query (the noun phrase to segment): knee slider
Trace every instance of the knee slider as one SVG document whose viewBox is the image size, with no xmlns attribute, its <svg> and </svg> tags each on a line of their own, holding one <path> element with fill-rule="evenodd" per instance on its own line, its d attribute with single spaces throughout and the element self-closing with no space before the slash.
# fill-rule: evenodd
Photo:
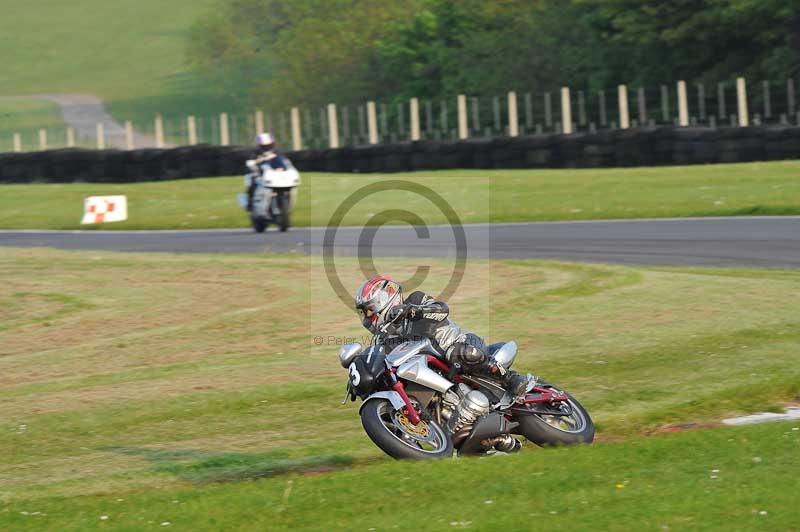
<svg viewBox="0 0 800 532">
<path fill-rule="evenodd" d="M 471 366 L 480 365 L 484 363 L 486 359 L 486 352 L 480 347 L 466 343 L 459 342 L 452 347 L 452 352 L 448 358 L 452 360 L 460 362 L 464 365 Z"/>
<path fill-rule="evenodd" d="M 485 344 L 484 340 L 480 337 L 472 333 L 466 333 L 464 336 L 463 343 L 467 345 L 472 346 L 481 351 L 485 352 Z"/>
</svg>

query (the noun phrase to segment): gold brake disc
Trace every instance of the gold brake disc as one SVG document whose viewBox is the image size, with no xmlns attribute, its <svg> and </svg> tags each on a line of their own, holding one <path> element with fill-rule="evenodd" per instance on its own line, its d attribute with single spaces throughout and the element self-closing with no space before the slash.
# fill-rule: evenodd
<svg viewBox="0 0 800 532">
<path fill-rule="evenodd" d="M 396 418 L 398 423 L 402 426 L 405 431 L 413 435 L 425 438 L 430 435 L 430 431 L 425 421 L 421 420 L 417 426 L 413 425 L 408 419 L 405 414 L 398 414 Z"/>
</svg>

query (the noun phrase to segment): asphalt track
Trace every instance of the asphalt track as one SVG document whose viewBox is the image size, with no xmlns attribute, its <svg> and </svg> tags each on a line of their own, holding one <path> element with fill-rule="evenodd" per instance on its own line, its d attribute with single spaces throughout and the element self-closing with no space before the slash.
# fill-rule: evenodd
<svg viewBox="0 0 800 532">
<path fill-rule="evenodd" d="M 772 267 L 800 268 L 800 217 L 787 217 L 690 218 L 672 219 L 463 225 L 467 258 L 529 258 L 633 264 Z M 286 252 L 318 254 L 322 252 L 326 228 L 293 228 L 287 234 L 272 230 L 260 235 L 246 229 L 169 231 L 0 231 L 0 246 L 147 252 L 260 253 Z M 389 226 L 371 230 L 355 227 L 338 227 L 330 250 L 333 255 L 373 255 L 379 257 L 456 257 L 458 252 L 453 228 L 447 225 L 425 227 Z"/>
</svg>

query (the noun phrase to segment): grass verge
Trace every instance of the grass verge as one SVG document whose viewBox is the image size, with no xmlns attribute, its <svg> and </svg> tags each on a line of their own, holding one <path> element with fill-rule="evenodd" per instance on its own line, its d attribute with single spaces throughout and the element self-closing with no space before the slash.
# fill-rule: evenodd
<svg viewBox="0 0 800 532">
<path fill-rule="evenodd" d="M 451 205 L 463 222 L 510 222 L 548 220 L 576 220 L 702 216 L 800 214 L 800 161 L 678 167 L 584 170 L 453 170 L 384 175 L 365 175 L 309 173 L 304 175 L 293 220 L 295 226 L 325 226 L 334 212 L 349 195 L 365 186 L 390 179 L 409 181 L 429 187 Z M 90 195 L 127 194 L 129 201 L 129 221 L 102 225 L 102 229 L 161 229 L 243 227 L 248 225 L 247 218 L 236 202 L 235 195 L 244 188 L 240 177 L 226 177 L 176 181 L 123 184 L 66 184 L 0 185 L 0 228 L 79 229 L 83 198 Z M 413 192 L 389 191 L 374 195 L 354 206 L 343 221 L 347 224 L 363 224 L 379 211 L 399 206 L 418 214 L 425 223 L 446 223 L 446 217 L 431 201 Z"/>
<path fill-rule="evenodd" d="M 800 311 L 800 275 L 797 271 L 634 268 L 532 261 L 473 261 L 450 302 L 456 322 L 493 340 L 514 338 L 522 346 L 516 367 L 541 375 L 575 393 L 597 422 L 600 446 L 547 451 L 525 446 L 520 456 L 419 465 L 390 463 L 362 432 L 355 405 L 339 406 L 346 375 L 335 358 L 340 338 L 362 336 L 357 318 L 332 295 L 318 258 L 274 255 L 253 256 L 122 254 L 3 248 L 0 257 L 0 528 L 83 529 L 111 525 L 132 529 L 169 522 L 187 528 L 390 528 L 396 525 L 424 529 L 507 526 L 522 528 L 533 519 L 560 527 L 582 516 L 598 528 L 625 529 L 637 524 L 714 528 L 729 517 L 741 529 L 761 522 L 786 529 L 794 507 L 788 501 L 798 437 L 788 426 L 714 430 L 645 438 L 679 425 L 712 426 L 725 415 L 779 408 L 800 398 L 798 315 Z M 434 260 L 424 287 L 434 293 L 446 284 L 452 265 Z M 345 286 L 355 286 L 362 275 L 355 259 L 343 258 L 336 264 Z M 389 261 L 398 279 L 415 272 L 418 263 L 405 259 Z M 425 511 L 397 504 L 397 493 L 405 500 L 427 500 Z"/>
<path fill-rule="evenodd" d="M 14 530 L 70 530 L 174 528 L 185 530 L 249 529 L 290 530 L 479 530 L 582 529 L 605 530 L 793 530 L 797 523 L 795 460 L 800 444 L 797 424 L 777 424 L 751 427 L 715 429 L 576 449 L 552 449 L 513 456 L 425 463 L 389 462 L 342 471 L 295 474 L 273 479 L 132 493 L 18 502 L 0 505 L 0 520 Z"/>
</svg>

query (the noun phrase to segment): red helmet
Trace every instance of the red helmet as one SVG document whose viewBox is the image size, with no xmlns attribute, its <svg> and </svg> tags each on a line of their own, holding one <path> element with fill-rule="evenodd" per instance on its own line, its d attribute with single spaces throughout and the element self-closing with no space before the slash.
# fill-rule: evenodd
<svg viewBox="0 0 800 532">
<path fill-rule="evenodd" d="M 388 310 L 393 307 L 402 303 L 402 287 L 388 276 L 376 276 L 363 283 L 355 293 L 355 306 L 361 316 L 364 327 L 374 334 L 385 321 Z"/>
</svg>

